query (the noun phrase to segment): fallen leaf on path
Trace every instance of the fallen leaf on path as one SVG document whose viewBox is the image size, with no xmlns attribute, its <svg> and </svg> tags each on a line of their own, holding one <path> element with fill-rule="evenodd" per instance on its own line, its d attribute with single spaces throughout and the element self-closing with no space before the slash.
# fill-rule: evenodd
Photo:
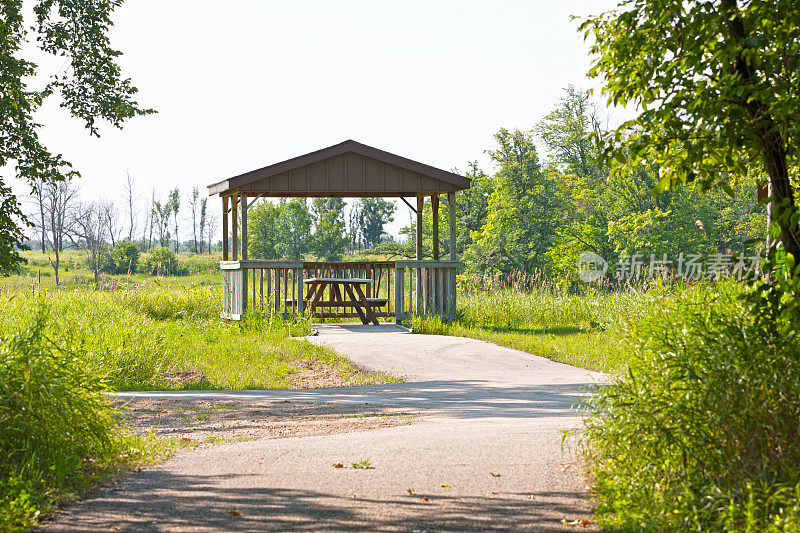
<svg viewBox="0 0 800 533">
<path fill-rule="evenodd" d="M 445 483 L 446 484 L 441 484 L 441 487 L 446 487 L 444 488 L 450 487 L 450 485 Z"/>
<path fill-rule="evenodd" d="M 421 498 L 424 500 L 422 501 L 426 501 L 426 502 L 430 500 L 428 499 L 430 498 L 426 497 Z"/>
<path fill-rule="evenodd" d="M 408 494 L 410 495 L 414 495 L 415 493 L 416 492 L 412 489 L 411 488 L 407 489 Z"/>
<path fill-rule="evenodd" d="M 531 494 L 527 497 L 531 500 L 535 500 L 535 499 L 534 495 Z"/>
<path fill-rule="evenodd" d="M 235 508 L 226 512 L 228 513 L 226 514 L 233 516 L 240 516 L 241 514 L 242 513 Z"/>
<path fill-rule="evenodd" d="M 332 466 L 335 468 L 342 468 L 345 466 L 341 463 L 334 463 Z"/>
<path fill-rule="evenodd" d="M 564 525 L 572 526 L 577 527 L 587 527 L 590 525 L 590 521 L 586 519 L 576 519 L 572 521 L 568 521 L 567 519 L 562 519 L 561 522 Z"/>
<path fill-rule="evenodd" d="M 491 494 L 495 495 L 499 493 L 495 491 L 493 491 L 492 490 Z"/>
</svg>

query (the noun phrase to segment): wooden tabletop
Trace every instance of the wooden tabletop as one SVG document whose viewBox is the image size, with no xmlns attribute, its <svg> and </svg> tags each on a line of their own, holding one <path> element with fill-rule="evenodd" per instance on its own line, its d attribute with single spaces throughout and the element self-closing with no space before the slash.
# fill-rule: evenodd
<svg viewBox="0 0 800 533">
<path fill-rule="evenodd" d="M 322 277 L 315 278 L 303 279 L 304 283 L 315 283 L 319 282 L 332 283 L 341 283 L 364 284 L 368 284 L 373 283 L 373 279 L 363 278 L 340 278 Z"/>
</svg>

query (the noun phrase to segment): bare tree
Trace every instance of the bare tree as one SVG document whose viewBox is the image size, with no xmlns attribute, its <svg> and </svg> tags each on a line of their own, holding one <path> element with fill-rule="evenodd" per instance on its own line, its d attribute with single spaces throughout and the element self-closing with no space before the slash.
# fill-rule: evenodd
<svg viewBox="0 0 800 533">
<path fill-rule="evenodd" d="M 211 254 L 212 252 L 212 244 L 217 232 L 219 221 L 216 217 L 212 216 L 207 218 L 206 227 L 207 233 L 208 253 Z"/>
<path fill-rule="evenodd" d="M 200 242 L 200 251 L 202 254 L 203 248 L 203 243 L 205 235 L 205 231 L 207 223 L 207 203 L 208 197 L 203 197 L 200 202 L 199 224 Z"/>
<path fill-rule="evenodd" d="M 192 252 L 196 254 L 198 251 L 198 241 L 197 237 L 198 219 L 199 190 L 196 186 L 192 188 L 191 193 L 188 198 L 191 212 L 193 239 L 193 245 Z M 201 240 L 202 238 L 202 232 L 201 234 Z"/>
<path fill-rule="evenodd" d="M 134 234 L 136 226 L 136 218 L 135 199 L 134 184 L 133 179 L 129 170 L 125 172 L 127 177 L 125 189 L 127 206 L 129 218 L 129 223 L 128 240 L 133 241 L 134 239 Z"/>
<path fill-rule="evenodd" d="M 99 277 L 102 258 L 102 254 L 104 250 L 103 236 L 104 230 L 102 210 L 99 203 L 94 202 L 79 205 L 75 212 L 73 227 L 73 232 L 77 236 L 81 243 L 89 252 L 89 263 L 94 275 L 96 285 L 99 281 Z"/>
<path fill-rule="evenodd" d="M 32 197 L 37 201 L 39 212 L 38 226 L 41 231 L 41 251 L 46 253 L 47 239 L 46 234 L 48 225 L 46 221 L 44 205 L 44 188 L 46 183 L 43 179 L 39 178 L 32 182 Z"/>
<path fill-rule="evenodd" d="M 146 248 L 148 251 L 151 249 L 152 243 L 153 231 L 155 223 L 155 218 L 154 213 L 156 201 L 155 198 L 155 189 L 152 189 L 150 202 L 146 210 L 145 210 L 148 222 L 145 227 L 142 240 L 147 242 Z"/>
<path fill-rule="evenodd" d="M 119 239 L 121 228 L 120 226 L 116 207 L 112 200 L 102 200 L 97 203 L 97 212 L 103 232 L 109 237 L 111 247 L 113 247 Z"/>
<path fill-rule="evenodd" d="M 179 251 L 179 245 L 178 218 L 180 203 L 179 189 L 177 187 L 171 191 L 169 195 L 169 200 L 167 203 L 168 207 L 171 208 L 173 216 L 174 221 L 175 235 L 175 253 L 177 254 Z"/>
<path fill-rule="evenodd" d="M 72 210 L 77 199 L 78 189 L 71 181 L 63 181 L 59 182 L 47 182 L 42 185 L 42 212 L 48 230 L 42 234 L 55 255 L 55 261 L 50 261 L 54 269 L 56 287 L 60 284 L 59 272 L 60 262 L 60 253 L 63 249 L 63 238 L 72 228 Z"/>
</svg>

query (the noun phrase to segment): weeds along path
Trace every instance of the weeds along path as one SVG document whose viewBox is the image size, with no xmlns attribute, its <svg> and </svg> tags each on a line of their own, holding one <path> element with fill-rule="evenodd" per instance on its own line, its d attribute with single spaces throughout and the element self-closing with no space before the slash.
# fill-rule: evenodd
<svg viewBox="0 0 800 533">
<path fill-rule="evenodd" d="M 575 530 L 562 522 L 586 519 L 590 514 L 579 464 L 562 442 L 563 430 L 580 426 L 580 413 L 573 406 L 585 392 L 586 385 L 602 381 L 605 376 L 478 340 L 452 337 L 413 335 L 393 326 L 325 325 L 308 341 L 330 346 L 364 368 L 404 375 L 405 383 L 291 391 L 182 391 L 121 393 L 122 397 L 225 401 L 295 401 L 392 407 L 419 414 L 416 424 L 335 434 L 258 440 L 201 448 L 147 469 L 73 507 L 42 528 L 49 531 L 138 530 L 166 531 L 365 530 L 377 531 L 522 530 Z"/>
</svg>

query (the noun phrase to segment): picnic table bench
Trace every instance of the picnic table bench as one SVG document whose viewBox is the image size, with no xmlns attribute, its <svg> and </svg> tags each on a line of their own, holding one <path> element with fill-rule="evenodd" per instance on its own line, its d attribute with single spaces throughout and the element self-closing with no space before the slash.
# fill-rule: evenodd
<svg viewBox="0 0 800 533">
<path fill-rule="evenodd" d="M 304 300 L 313 317 L 317 312 L 317 308 L 332 307 L 350 307 L 354 308 L 363 324 L 370 324 L 379 325 L 374 309 L 388 305 L 388 299 L 380 298 L 367 298 L 362 287 L 373 283 L 373 279 L 365 278 L 350 278 L 318 277 L 304 280 L 307 290 Z M 326 292 L 330 295 L 330 299 L 325 301 L 324 296 Z"/>
</svg>

